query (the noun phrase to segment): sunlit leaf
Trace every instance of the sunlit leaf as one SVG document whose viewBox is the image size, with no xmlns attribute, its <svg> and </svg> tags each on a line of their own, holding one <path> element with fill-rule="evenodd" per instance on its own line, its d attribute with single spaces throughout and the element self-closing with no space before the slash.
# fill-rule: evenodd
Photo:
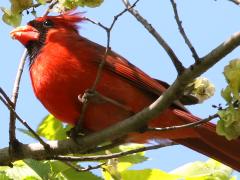
<svg viewBox="0 0 240 180">
<path fill-rule="evenodd" d="M 206 162 L 199 162 L 201 161 L 186 164 L 170 172 L 173 174 L 181 176 L 186 178 L 186 180 L 229 180 L 233 171 L 231 168 L 216 161 L 211 159 Z"/>
<path fill-rule="evenodd" d="M 144 170 L 129 170 L 122 173 L 122 179 L 127 180 L 134 180 L 132 179 L 141 180 L 174 180 L 180 180 L 181 178 L 181 176 L 169 174 L 163 171 L 156 169 L 146 169 Z"/>
<path fill-rule="evenodd" d="M 231 90 L 235 99 L 239 99 L 240 82 L 240 59 L 236 59 L 231 61 L 230 61 L 229 65 L 225 66 L 224 71 L 224 75 L 229 85 L 229 87 Z"/>
<path fill-rule="evenodd" d="M 37 129 L 37 133 L 41 136 L 42 136 L 49 140 L 62 140 L 67 138 L 66 136 L 66 132 L 71 128 L 70 126 L 64 127 L 64 125 L 60 122 L 62 121 L 57 120 L 54 116 L 50 115 L 49 115 L 43 119 L 43 120 L 39 125 Z"/>
<path fill-rule="evenodd" d="M 49 163 L 45 162 L 38 161 L 30 159 L 28 159 L 24 160 L 25 163 L 43 179 L 47 179 L 48 175 L 50 172 L 50 167 Z"/>
<path fill-rule="evenodd" d="M 59 0 L 60 6 L 62 6 L 68 9 L 73 9 L 77 7 L 78 6 L 84 7 L 85 6 L 90 7 L 94 8 L 92 7 L 97 7 L 101 5 L 103 1 L 104 0 Z"/>
<path fill-rule="evenodd" d="M 13 14 L 18 14 L 22 12 L 24 10 L 30 7 L 32 7 L 30 6 L 34 3 L 33 2 L 32 0 L 10 0 L 11 4 L 11 10 Z"/>
<path fill-rule="evenodd" d="M 225 100 L 228 104 L 232 102 L 232 96 L 231 89 L 228 85 L 226 88 L 221 91 L 221 95 Z"/>
<path fill-rule="evenodd" d="M 58 176 L 63 178 L 67 180 L 81 180 L 79 179 L 88 180 L 101 180 L 101 178 L 97 176 L 90 172 L 79 172 L 70 167 L 64 163 L 59 161 L 51 161 L 50 163 L 52 171 L 52 172 Z"/>
<path fill-rule="evenodd" d="M 0 171 L 0 179 L 3 180 L 10 180 L 10 177 L 7 176 L 5 172 Z"/>
<path fill-rule="evenodd" d="M 23 16 L 19 13 L 14 14 L 14 13 L 9 10 L 5 8 L 1 7 L 1 11 L 2 10 L 4 14 L 3 13 L 2 19 L 6 24 L 16 27 L 20 25 L 22 17 Z"/>
<path fill-rule="evenodd" d="M 240 110 L 238 109 L 236 109 L 231 106 L 232 107 L 226 108 L 228 109 L 218 111 L 218 116 L 219 114 L 220 119 L 217 123 L 217 125 L 216 132 L 220 135 L 224 136 L 229 140 L 235 139 L 239 137 L 240 135 Z"/>
<path fill-rule="evenodd" d="M 9 168 L 5 170 L 7 176 L 11 178 L 11 179 L 18 180 L 22 180 L 26 178 L 30 179 L 28 178 L 30 177 L 34 177 L 34 180 L 36 179 L 37 180 L 41 180 L 41 177 L 26 164 L 22 161 L 16 161 L 15 163 L 14 161 L 14 166 L 13 168 Z"/>
</svg>

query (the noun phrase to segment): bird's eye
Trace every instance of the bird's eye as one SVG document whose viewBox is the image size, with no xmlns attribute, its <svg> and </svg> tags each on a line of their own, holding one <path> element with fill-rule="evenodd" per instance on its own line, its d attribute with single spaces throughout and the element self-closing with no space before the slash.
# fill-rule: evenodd
<svg viewBox="0 0 240 180">
<path fill-rule="evenodd" d="M 53 27 L 53 22 L 50 20 L 46 20 L 43 22 L 43 26 L 47 28 L 52 27 Z"/>
</svg>

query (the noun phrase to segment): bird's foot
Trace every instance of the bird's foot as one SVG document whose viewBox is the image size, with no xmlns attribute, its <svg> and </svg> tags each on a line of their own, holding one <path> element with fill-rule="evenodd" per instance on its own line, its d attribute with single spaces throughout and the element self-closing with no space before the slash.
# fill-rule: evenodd
<svg viewBox="0 0 240 180">
<path fill-rule="evenodd" d="M 88 133 L 89 135 L 89 131 L 85 130 L 87 129 L 80 128 L 80 129 L 75 126 L 76 127 L 71 128 L 70 130 L 66 132 L 67 136 L 72 139 L 75 143 L 79 144 L 78 138 L 81 137 L 83 137 L 87 135 Z"/>
</svg>

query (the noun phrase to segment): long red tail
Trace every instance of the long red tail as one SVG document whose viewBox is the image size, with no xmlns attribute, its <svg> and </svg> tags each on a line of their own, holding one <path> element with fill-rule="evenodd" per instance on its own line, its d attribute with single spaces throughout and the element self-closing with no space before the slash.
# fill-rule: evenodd
<svg viewBox="0 0 240 180">
<path fill-rule="evenodd" d="M 173 140 L 178 143 L 188 147 L 205 155 L 215 159 L 231 167 L 236 170 L 240 171 L 240 139 L 228 141 L 225 137 L 217 135 L 216 132 L 216 127 L 214 124 L 210 123 L 205 123 L 207 124 L 204 124 L 199 127 L 195 128 L 199 135 L 200 136 L 196 138 L 192 138 Z M 191 122 L 194 122 L 199 120 L 200 119 L 196 117 L 180 110 L 176 110 L 175 112 L 178 117 L 182 119 L 186 119 Z"/>
</svg>

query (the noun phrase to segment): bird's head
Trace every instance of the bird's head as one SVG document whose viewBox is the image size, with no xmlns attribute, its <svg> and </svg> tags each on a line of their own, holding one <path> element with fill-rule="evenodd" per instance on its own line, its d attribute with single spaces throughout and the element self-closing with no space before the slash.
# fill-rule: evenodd
<svg viewBox="0 0 240 180">
<path fill-rule="evenodd" d="M 30 21 L 26 26 L 22 26 L 17 28 L 10 32 L 11 37 L 14 39 L 18 40 L 20 42 L 27 48 L 30 60 L 30 66 L 38 54 L 39 53 L 41 48 L 46 44 L 48 44 L 49 41 L 54 42 L 54 41 L 59 43 L 63 41 L 64 37 L 73 35 L 78 36 L 78 28 L 77 23 L 78 23 L 84 20 L 84 19 L 80 13 L 72 13 L 71 11 L 57 16 L 47 16 L 39 17 L 34 20 Z M 67 39 L 71 39 L 71 36 L 70 38 Z"/>
<path fill-rule="evenodd" d="M 84 19 L 80 13 L 76 13 L 69 12 L 56 16 L 49 16 L 39 17 L 34 20 L 30 21 L 26 26 L 17 27 L 17 28 L 10 32 L 11 37 L 21 42 L 26 47 L 30 44 L 34 42 L 38 42 L 43 43 L 48 35 L 52 32 L 61 32 L 61 30 L 66 29 L 69 31 L 73 31 L 77 32 L 77 23 L 82 21 Z"/>
</svg>

